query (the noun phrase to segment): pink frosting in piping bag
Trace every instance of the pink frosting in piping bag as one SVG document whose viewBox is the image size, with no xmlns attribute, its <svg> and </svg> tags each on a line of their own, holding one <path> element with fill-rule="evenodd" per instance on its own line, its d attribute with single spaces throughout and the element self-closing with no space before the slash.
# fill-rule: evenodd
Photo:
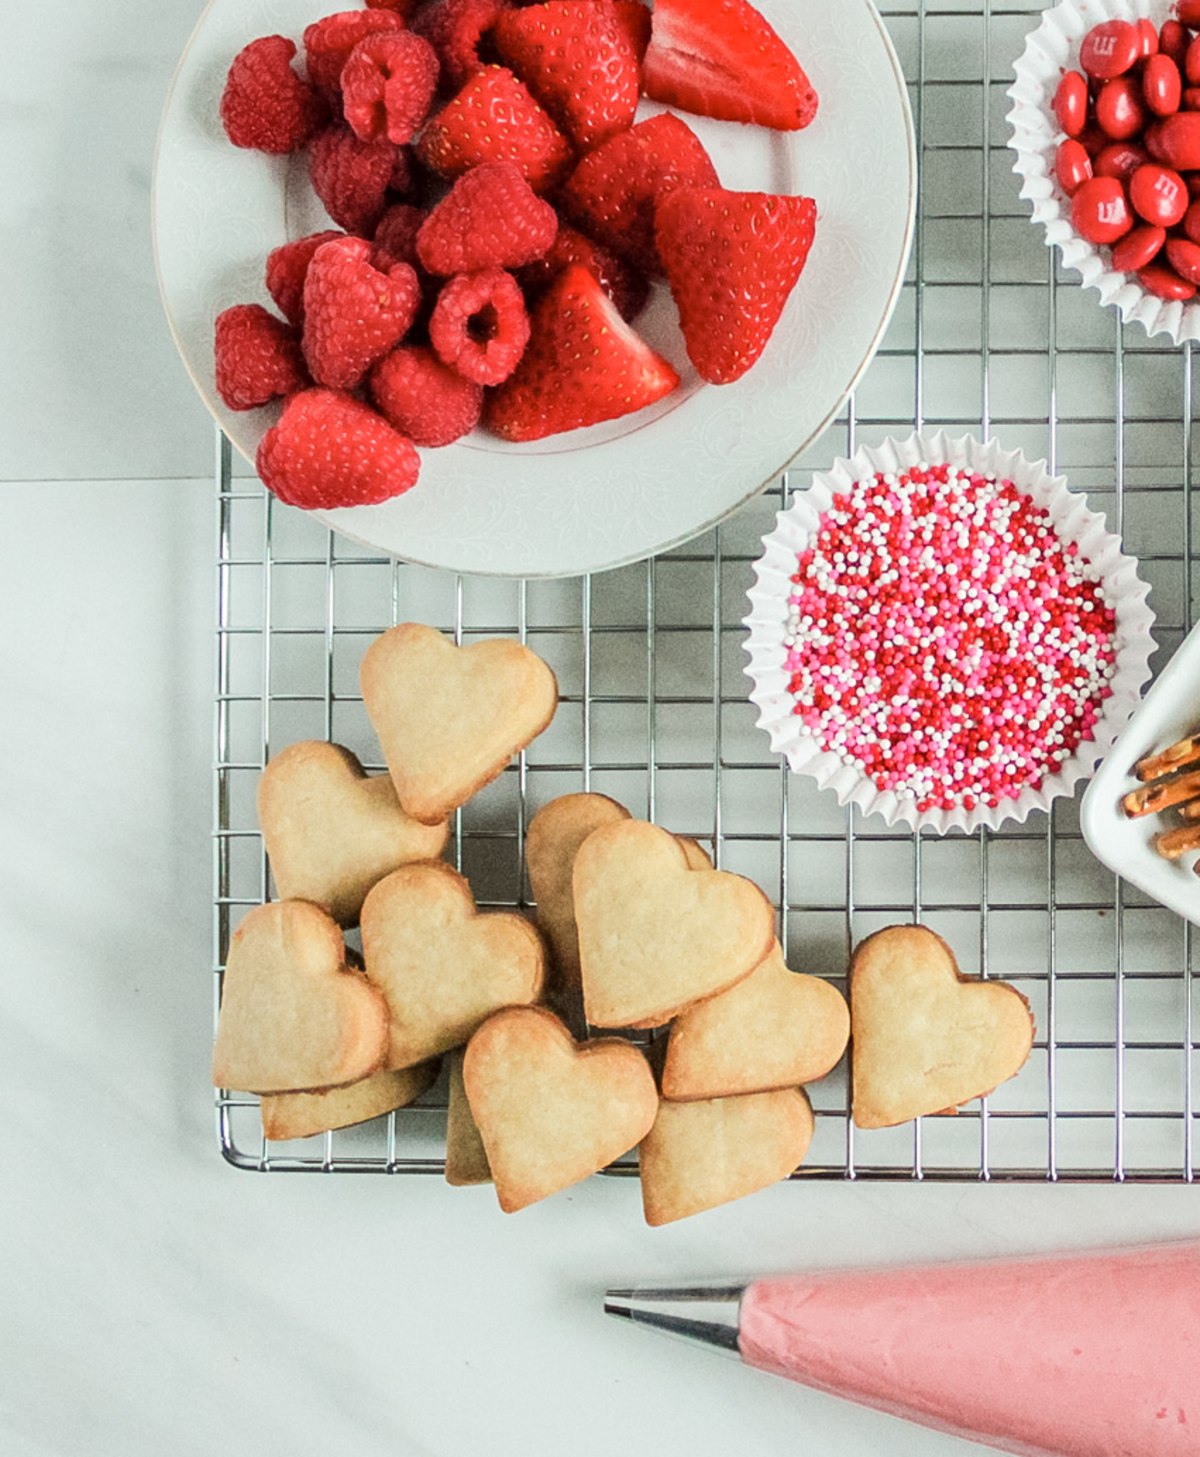
<svg viewBox="0 0 1200 1457">
<path fill-rule="evenodd" d="M 1200 1452 L 1200 1245 L 1187 1244 L 1090 1255 L 764 1279 L 750 1283 L 742 1297 L 738 1343 L 745 1363 L 896 1415 L 1027 1457 L 1193 1457 Z"/>
</svg>

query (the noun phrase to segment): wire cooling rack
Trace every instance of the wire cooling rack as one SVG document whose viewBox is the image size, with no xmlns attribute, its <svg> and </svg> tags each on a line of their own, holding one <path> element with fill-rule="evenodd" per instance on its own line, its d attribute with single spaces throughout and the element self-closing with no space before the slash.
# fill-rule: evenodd
<svg viewBox="0 0 1200 1457">
<path fill-rule="evenodd" d="M 919 919 L 949 940 L 964 971 L 1008 979 L 1031 1000 L 1039 1034 L 1023 1072 L 964 1113 L 866 1133 L 850 1123 L 844 1067 L 811 1089 L 817 1132 L 799 1179 L 1193 1180 L 1196 1120 L 1193 951 L 1189 925 L 1114 877 L 1089 854 L 1080 834 L 1077 796 L 1019 826 L 939 837 L 888 829 L 788 773 L 755 726 L 742 650 L 751 564 L 787 495 L 838 456 L 916 427 L 993 435 L 1069 477 L 1141 561 L 1157 617 L 1158 669 L 1193 622 L 1192 502 L 1193 352 L 1126 328 L 1056 265 L 1018 196 L 1004 120 L 1012 68 L 1040 6 L 916 2 L 883 9 L 909 83 L 920 153 L 920 210 L 911 267 L 884 345 L 840 418 L 776 487 L 708 535 L 652 561 L 582 579 L 526 582 L 457 577 L 370 554 L 268 498 L 254 477 L 235 477 L 228 442 L 217 444 L 219 609 L 215 793 L 215 988 L 237 920 L 272 893 L 253 802 L 266 758 L 297 738 L 328 737 L 353 749 L 369 768 L 383 768 L 358 692 L 358 662 L 372 638 L 398 620 L 422 619 L 466 642 L 477 636 L 518 635 L 553 665 L 564 695 L 556 720 L 512 768 L 456 815 L 449 853 L 485 907 L 528 907 L 522 833 L 533 811 L 560 793 L 593 788 L 709 848 L 719 866 L 751 876 L 775 901 L 790 965 L 843 986 L 850 946 L 882 925 Z M 441 1172 L 445 1092 L 438 1086 L 416 1107 L 310 1141 L 264 1142 L 255 1099 L 218 1094 L 218 1131 L 224 1156 L 241 1167 L 269 1170 Z"/>
</svg>

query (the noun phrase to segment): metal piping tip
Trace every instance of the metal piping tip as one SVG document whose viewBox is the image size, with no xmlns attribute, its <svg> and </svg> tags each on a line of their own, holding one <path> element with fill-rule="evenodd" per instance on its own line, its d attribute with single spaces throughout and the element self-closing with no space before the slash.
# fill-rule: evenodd
<svg viewBox="0 0 1200 1457">
<path fill-rule="evenodd" d="M 604 1302 L 605 1313 L 658 1329 L 664 1332 L 735 1354 L 738 1350 L 738 1315 L 743 1285 L 720 1287 L 682 1287 L 617 1289 L 606 1292 Z"/>
</svg>

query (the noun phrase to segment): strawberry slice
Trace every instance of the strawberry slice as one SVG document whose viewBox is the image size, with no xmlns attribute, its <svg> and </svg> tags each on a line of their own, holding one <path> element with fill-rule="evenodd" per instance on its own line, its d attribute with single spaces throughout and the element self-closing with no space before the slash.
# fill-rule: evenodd
<svg viewBox="0 0 1200 1457">
<path fill-rule="evenodd" d="M 817 112 L 818 96 L 792 52 L 749 0 L 655 0 L 650 43 L 643 60 L 643 89 L 646 96 L 683 110 L 719 119 L 758 124 L 780 130 L 798 130 L 810 124 Z"/>
<path fill-rule="evenodd" d="M 451 101 L 427 123 L 417 143 L 418 155 L 427 166 L 444 177 L 456 177 L 479 163 L 508 160 L 516 164 L 536 192 L 545 192 L 556 183 L 572 161 L 571 145 L 523 84 L 504 66 L 487 66 L 474 73 Z"/>
<path fill-rule="evenodd" d="M 485 407 L 486 423 L 496 434 L 511 441 L 528 441 L 617 418 L 645 407 L 673 390 L 679 383 L 678 373 L 627 325 L 596 279 L 583 267 L 573 263 L 560 274 L 534 310 L 529 341 L 516 371 L 494 392 Z"/>
<path fill-rule="evenodd" d="M 697 188 L 679 188 L 660 201 L 657 214 L 657 238 L 690 359 L 703 379 L 720 385 L 738 379 L 758 360 L 804 267 L 814 236 L 817 212 L 812 199 L 782 195 Z"/>
<path fill-rule="evenodd" d="M 655 243 L 655 209 L 658 201 L 669 189 L 683 185 L 718 187 L 718 173 L 698 137 L 682 120 L 668 113 L 646 119 L 585 155 L 562 189 L 563 208 L 585 233 L 614 250 L 648 276 L 663 274 Z"/>
<path fill-rule="evenodd" d="M 633 43 L 611 0 L 550 0 L 499 13 L 493 28 L 493 40 L 500 55 L 577 146 L 585 152 L 632 125 L 639 97 L 639 66 Z"/>
</svg>

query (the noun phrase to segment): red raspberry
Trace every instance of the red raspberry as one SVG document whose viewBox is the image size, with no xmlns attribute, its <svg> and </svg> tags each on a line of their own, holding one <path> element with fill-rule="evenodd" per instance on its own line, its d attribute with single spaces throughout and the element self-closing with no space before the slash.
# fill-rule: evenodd
<svg viewBox="0 0 1200 1457">
<path fill-rule="evenodd" d="M 632 321 L 647 304 L 650 289 L 649 280 L 631 264 L 570 226 L 560 221 L 554 242 L 543 257 L 517 270 L 516 275 L 530 306 L 547 289 L 553 280 L 564 268 L 573 263 L 583 266 L 598 282 L 626 321 Z"/>
<path fill-rule="evenodd" d="M 509 8 L 509 0 L 432 0 L 421 7 L 413 19 L 412 30 L 429 41 L 438 56 L 441 67 L 441 85 L 444 92 L 452 94 L 461 88 L 470 76 L 487 64 L 480 53 L 482 44 L 500 14 Z"/>
<path fill-rule="evenodd" d="M 514 268 L 542 256 L 553 241 L 558 227 L 556 212 L 550 204 L 538 198 L 515 164 L 505 161 L 480 164 L 461 176 L 443 200 L 432 211 L 416 239 L 418 257 L 430 273 L 446 276 L 491 266 Z"/>
<path fill-rule="evenodd" d="M 318 134 L 309 152 L 309 174 L 314 189 L 333 221 L 350 233 L 369 238 L 386 208 L 386 197 L 397 164 L 397 148 L 388 141 L 365 142 L 343 123 L 335 123 Z"/>
<path fill-rule="evenodd" d="M 438 357 L 465 377 L 480 384 L 495 385 L 506 379 L 519 362 L 529 337 L 529 321 L 521 291 L 512 275 L 496 267 L 458 275 L 447 283 L 439 295 L 429 322 L 430 339 Z"/>
<path fill-rule="evenodd" d="M 263 482 L 282 502 L 306 509 L 326 509 L 383 502 L 410 489 L 416 483 L 420 461 L 414 446 L 370 408 L 345 393 L 315 386 L 290 396 L 278 424 L 266 432 L 257 451 L 256 467 Z"/>
<path fill-rule="evenodd" d="M 220 114 L 227 136 L 235 146 L 283 155 L 299 149 L 325 120 L 325 106 L 315 90 L 292 70 L 290 62 L 297 49 L 294 43 L 282 35 L 270 35 L 254 40 L 238 53 L 230 67 L 220 104 Z"/>
<path fill-rule="evenodd" d="M 419 262 L 416 247 L 417 234 L 428 216 L 428 210 L 406 203 L 396 203 L 389 207 L 381 219 L 373 235 L 373 241 L 377 254 L 385 255 L 394 262 L 405 262 L 416 268 Z"/>
<path fill-rule="evenodd" d="M 305 279 L 303 353 L 314 380 L 335 389 L 350 389 L 359 382 L 371 364 L 404 336 L 414 319 L 421 291 L 413 268 L 398 262 L 385 274 L 371 264 L 372 245 L 363 239 L 347 238 L 324 243 L 314 254 Z"/>
<path fill-rule="evenodd" d="M 409 142 L 427 115 L 436 87 L 439 71 L 437 58 L 429 43 L 410 31 L 372 35 L 357 44 L 347 60 L 341 75 L 344 117 L 357 136 L 368 141 L 385 139 L 398 145 Z"/>
<path fill-rule="evenodd" d="M 287 320 L 298 328 L 303 326 L 303 293 L 304 279 L 313 254 L 322 243 L 346 236 L 338 230 L 326 230 L 281 244 L 268 254 L 265 279 L 266 286 L 276 304 Z"/>
<path fill-rule="evenodd" d="M 224 310 L 215 320 L 215 380 L 218 393 L 228 408 L 239 411 L 251 409 L 304 387 L 309 381 L 295 331 L 258 304 L 241 304 Z"/>
<path fill-rule="evenodd" d="M 481 416 L 483 388 L 440 361 L 430 348 L 423 346 L 400 346 L 375 363 L 369 375 L 369 391 L 378 409 L 393 426 L 419 446 L 436 447 L 448 445 L 473 429 Z"/>
<path fill-rule="evenodd" d="M 303 40 L 309 79 L 313 84 L 330 92 L 339 92 L 341 71 L 354 47 L 368 35 L 403 30 L 405 21 L 392 9 L 368 9 L 333 13 L 320 19 L 304 29 Z"/>
<path fill-rule="evenodd" d="M 444 177 L 454 177 L 483 162 L 506 160 L 515 162 L 536 192 L 544 193 L 557 183 L 572 160 L 571 145 L 525 87 L 506 67 L 487 66 L 473 74 L 454 98 L 427 123 L 417 143 L 418 155 L 427 166 Z"/>
</svg>

